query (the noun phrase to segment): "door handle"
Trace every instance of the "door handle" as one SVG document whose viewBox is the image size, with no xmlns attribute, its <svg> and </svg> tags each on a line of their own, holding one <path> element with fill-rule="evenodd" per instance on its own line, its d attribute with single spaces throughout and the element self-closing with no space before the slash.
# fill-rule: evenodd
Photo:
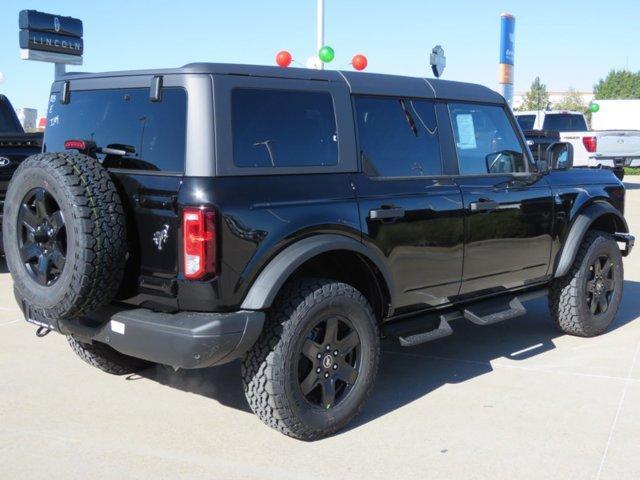
<svg viewBox="0 0 640 480">
<path fill-rule="evenodd" d="M 499 202 L 494 201 L 489 199 L 481 198 L 476 202 L 471 202 L 469 205 L 469 209 L 472 211 L 488 211 L 497 209 L 499 206 Z"/>
<path fill-rule="evenodd" d="M 405 216 L 405 212 L 404 208 L 398 207 L 392 207 L 388 208 L 373 209 L 369 211 L 369 215 L 371 219 L 393 219 L 400 218 Z"/>
</svg>

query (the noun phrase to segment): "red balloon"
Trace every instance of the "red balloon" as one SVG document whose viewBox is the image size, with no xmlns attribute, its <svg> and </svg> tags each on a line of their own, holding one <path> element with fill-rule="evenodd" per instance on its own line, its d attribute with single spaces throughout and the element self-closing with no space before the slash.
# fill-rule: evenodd
<svg viewBox="0 0 640 480">
<path fill-rule="evenodd" d="M 284 50 L 277 53 L 276 58 L 276 64 L 282 68 L 285 68 L 289 66 L 292 62 L 292 58 L 291 54 L 287 51 Z"/>
<path fill-rule="evenodd" d="M 365 69 L 367 67 L 368 63 L 366 56 L 365 56 L 361 54 L 356 54 L 352 59 L 352 65 L 355 70 L 361 71 Z"/>
</svg>

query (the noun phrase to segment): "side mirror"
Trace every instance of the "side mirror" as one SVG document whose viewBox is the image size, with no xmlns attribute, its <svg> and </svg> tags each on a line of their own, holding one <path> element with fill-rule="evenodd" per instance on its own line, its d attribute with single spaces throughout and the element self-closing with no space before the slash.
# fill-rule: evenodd
<svg viewBox="0 0 640 480">
<path fill-rule="evenodd" d="M 572 143 L 562 142 L 554 142 L 546 149 L 544 161 L 545 161 L 547 170 L 567 170 L 573 167 L 573 162 L 574 151 Z"/>
</svg>

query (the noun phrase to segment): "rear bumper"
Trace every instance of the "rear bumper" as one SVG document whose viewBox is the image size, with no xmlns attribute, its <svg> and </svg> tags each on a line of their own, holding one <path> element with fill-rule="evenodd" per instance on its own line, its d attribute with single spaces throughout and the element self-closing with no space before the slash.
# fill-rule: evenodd
<svg viewBox="0 0 640 480">
<path fill-rule="evenodd" d="M 633 167 L 640 167 L 640 157 L 626 157 L 604 156 L 594 156 L 589 158 L 590 166 L 597 167 L 599 166 L 612 168 Z"/>
<path fill-rule="evenodd" d="M 99 316 L 100 323 L 87 319 L 78 321 L 58 320 L 59 332 L 68 335 L 72 335 L 78 339 L 96 341 L 107 344 L 120 353 L 158 363 L 185 369 L 204 368 L 229 362 L 241 356 L 252 347 L 262 330 L 265 314 L 259 311 L 242 311 L 227 313 L 180 312 L 173 314 L 156 312 L 145 309 L 102 312 Z"/>
</svg>

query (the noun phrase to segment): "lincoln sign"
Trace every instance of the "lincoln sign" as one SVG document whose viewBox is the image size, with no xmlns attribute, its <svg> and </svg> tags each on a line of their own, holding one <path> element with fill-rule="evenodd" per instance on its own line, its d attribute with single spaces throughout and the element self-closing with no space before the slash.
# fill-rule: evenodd
<svg viewBox="0 0 640 480">
<path fill-rule="evenodd" d="M 19 15 L 19 25 L 20 29 L 19 40 L 21 49 L 69 55 L 74 57 L 81 56 L 83 52 L 83 26 L 81 20 L 69 17 L 64 17 L 31 10 L 22 10 Z"/>
</svg>

